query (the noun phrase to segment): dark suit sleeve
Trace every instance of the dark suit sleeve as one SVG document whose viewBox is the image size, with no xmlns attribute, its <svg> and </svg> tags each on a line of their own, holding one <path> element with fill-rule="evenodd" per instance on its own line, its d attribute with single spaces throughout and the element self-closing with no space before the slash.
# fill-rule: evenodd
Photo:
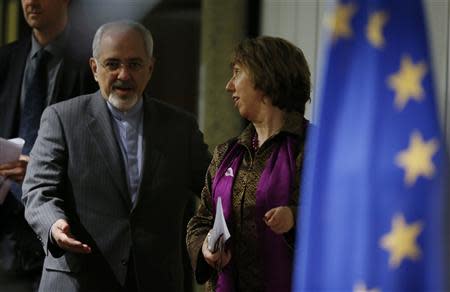
<svg viewBox="0 0 450 292">
<path fill-rule="evenodd" d="M 206 143 L 204 142 L 203 135 L 199 129 L 196 121 L 192 118 L 192 123 L 190 139 L 190 155 L 191 159 L 190 163 L 191 169 L 191 190 L 196 196 L 200 197 L 200 195 L 204 182 L 205 175 L 209 164 L 211 160 L 211 155 L 209 151 Z"/>
<path fill-rule="evenodd" d="M 44 247 L 46 254 L 55 250 L 55 247 L 49 241 L 49 235 L 50 229 L 54 222 L 59 219 L 67 219 L 64 209 L 64 203 L 63 186 L 67 164 L 66 145 L 63 135 L 63 130 L 61 122 L 56 111 L 53 107 L 49 107 L 44 111 L 41 121 L 41 125 L 37 139 L 30 155 L 30 160 L 23 185 L 23 194 L 22 199 L 25 206 L 25 218 L 38 236 Z"/>
</svg>

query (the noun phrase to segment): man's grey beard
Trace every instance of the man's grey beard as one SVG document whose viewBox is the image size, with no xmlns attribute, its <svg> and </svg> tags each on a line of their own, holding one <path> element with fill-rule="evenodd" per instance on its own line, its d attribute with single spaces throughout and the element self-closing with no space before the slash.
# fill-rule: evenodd
<svg viewBox="0 0 450 292">
<path fill-rule="evenodd" d="M 124 96 L 119 96 L 117 95 L 113 92 L 111 92 L 108 97 L 108 99 L 109 103 L 113 105 L 114 107 L 120 111 L 125 112 L 129 110 L 136 104 L 140 97 L 135 94 Z"/>
</svg>

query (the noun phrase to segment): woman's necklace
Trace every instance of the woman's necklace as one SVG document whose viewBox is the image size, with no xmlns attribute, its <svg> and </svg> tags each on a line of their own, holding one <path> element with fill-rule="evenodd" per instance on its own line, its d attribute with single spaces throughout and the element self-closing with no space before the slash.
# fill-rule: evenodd
<svg viewBox="0 0 450 292">
<path fill-rule="evenodd" d="M 257 134 L 256 131 L 252 138 L 251 144 L 253 151 L 257 152 L 255 151 L 257 151 L 259 147 L 259 143 Z"/>
</svg>

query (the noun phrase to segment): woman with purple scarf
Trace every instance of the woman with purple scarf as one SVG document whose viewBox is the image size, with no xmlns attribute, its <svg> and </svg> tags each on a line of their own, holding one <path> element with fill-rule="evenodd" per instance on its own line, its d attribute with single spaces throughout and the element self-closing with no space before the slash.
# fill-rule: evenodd
<svg viewBox="0 0 450 292">
<path fill-rule="evenodd" d="M 233 103 L 242 117 L 250 122 L 241 134 L 216 147 L 212 161 L 208 170 L 199 208 L 188 224 L 187 246 L 197 281 L 201 284 L 207 282 L 207 291 L 271 291 L 284 292 L 291 291 L 292 264 L 295 239 L 295 228 L 299 196 L 300 173 L 304 154 L 304 145 L 308 123 L 303 117 L 306 102 L 310 100 L 310 72 L 305 58 L 301 50 L 283 39 L 271 37 L 260 37 L 243 41 L 236 47 L 232 60 L 233 75 L 226 86 L 226 90 L 231 93 Z M 208 248 L 208 234 L 213 226 L 218 198 L 221 198 L 224 216 L 231 235 L 224 248 L 213 253 Z"/>
</svg>

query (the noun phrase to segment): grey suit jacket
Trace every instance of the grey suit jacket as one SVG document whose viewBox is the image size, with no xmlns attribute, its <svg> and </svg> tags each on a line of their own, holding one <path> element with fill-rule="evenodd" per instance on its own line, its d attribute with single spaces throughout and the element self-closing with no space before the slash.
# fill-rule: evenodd
<svg viewBox="0 0 450 292">
<path fill-rule="evenodd" d="M 34 146 L 23 187 L 26 219 L 39 237 L 47 253 L 40 290 L 45 291 L 89 291 L 99 289 L 105 290 L 107 284 L 116 281 L 123 286 L 131 256 L 134 263 L 140 291 L 182 291 L 183 273 L 181 261 L 181 245 L 183 212 L 190 195 L 201 191 L 210 156 L 194 118 L 180 110 L 155 100 L 144 98 L 144 156 L 142 178 L 136 204 L 132 206 L 127 186 L 123 159 L 112 126 L 109 112 L 102 95 L 98 93 L 82 96 L 48 107 L 43 114 L 38 137 Z M 93 247 L 92 255 L 79 255 L 62 251 L 49 241 L 49 230 L 53 223 L 60 218 L 67 219 L 75 237 Z"/>
</svg>

